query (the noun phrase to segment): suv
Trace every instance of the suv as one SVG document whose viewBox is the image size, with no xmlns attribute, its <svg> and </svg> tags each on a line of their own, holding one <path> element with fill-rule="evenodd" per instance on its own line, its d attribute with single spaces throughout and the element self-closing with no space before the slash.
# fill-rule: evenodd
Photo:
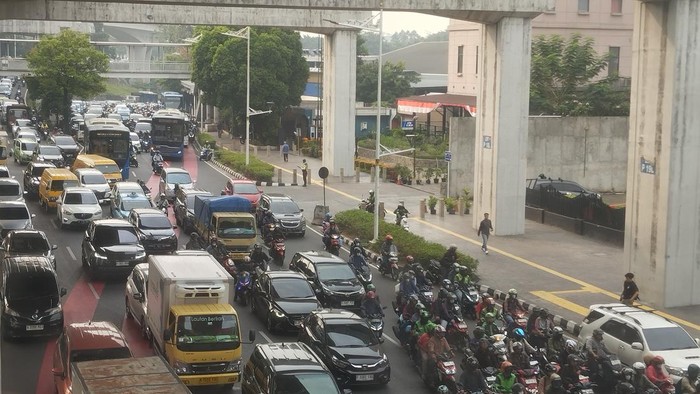
<svg viewBox="0 0 700 394">
<path fill-rule="evenodd" d="M 290 262 L 289 269 L 300 273 L 308 280 L 324 307 L 330 307 L 347 309 L 359 311 L 365 294 L 364 288 L 347 262 L 336 256 L 326 252 L 309 251 L 296 253 Z"/>
<path fill-rule="evenodd" d="M 257 213 L 257 217 L 258 223 L 262 223 L 262 219 L 264 210 L 269 210 L 273 215 L 274 219 L 278 222 L 281 229 L 285 234 L 298 234 L 302 237 L 305 237 L 306 225 L 306 221 L 302 213 L 303 211 L 289 196 L 277 193 L 272 193 L 268 194 L 263 194 L 259 202 Z"/>
<path fill-rule="evenodd" d="M 555 179 L 545 177 L 544 174 L 540 174 L 537 178 L 527 180 L 527 188 L 533 190 L 552 189 L 568 197 L 575 197 L 581 195 L 597 199 L 601 199 L 601 195 L 595 192 L 587 190 L 577 183 L 573 181 L 563 180 L 561 178 Z"/>
<path fill-rule="evenodd" d="M 298 332 L 304 318 L 308 313 L 321 307 L 313 290 L 304 276 L 296 272 L 288 271 L 268 271 L 260 274 L 258 278 L 254 283 L 251 293 L 251 309 L 253 313 L 258 315 L 264 321 L 269 332 L 280 331 L 289 331 Z"/>
<path fill-rule="evenodd" d="M 89 224 L 82 242 L 82 262 L 83 268 L 91 273 L 110 272 L 127 275 L 132 271 L 134 266 L 145 261 L 146 255 L 144 248 L 140 243 L 136 228 L 125 220 L 113 219 L 103 219 L 94 221 Z"/>
<path fill-rule="evenodd" d="M 269 344 L 257 344 L 245 366 L 242 379 L 241 388 L 243 394 L 273 394 L 282 392 L 286 393 L 333 394 L 341 394 L 340 390 L 336 384 L 332 375 L 321 359 L 312 352 L 309 347 L 301 343 L 271 343 Z M 341 393 L 349 393 L 349 390 L 345 390 Z"/>
<path fill-rule="evenodd" d="M 147 253 L 155 254 L 156 253 L 171 253 L 177 250 L 178 245 L 178 241 L 172 225 L 167 215 L 158 209 L 150 208 L 139 208 L 137 209 L 132 209 L 128 218 L 129 222 L 135 227 L 140 240 Z"/>
<path fill-rule="evenodd" d="M 175 200 L 173 204 L 173 210 L 176 221 L 176 224 L 180 225 L 183 231 L 189 234 L 190 231 L 194 231 L 194 212 L 195 198 L 197 195 L 202 196 L 212 196 L 211 192 L 201 189 L 191 189 L 179 188 L 176 194 Z"/>
<path fill-rule="evenodd" d="M 630 366 L 635 362 L 644 362 L 645 357 L 658 355 L 663 357 L 668 371 L 677 382 L 685 373 L 689 364 L 700 358 L 700 340 L 691 338 L 687 332 L 675 323 L 652 312 L 635 307 L 617 303 L 590 305 L 589 313 L 583 321 L 579 337 L 583 341 L 592 336 L 593 330 L 598 329 L 603 331 L 604 342 L 609 351 L 617 355 L 622 363 Z"/>
<path fill-rule="evenodd" d="M 2 242 L 0 249 L 3 258 L 21 256 L 42 256 L 48 258 L 56 270 L 56 261 L 54 251 L 58 249 L 58 245 L 51 245 L 45 233 L 39 230 L 14 230 L 9 232 Z"/>
<path fill-rule="evenodd" d="M 182 168 L 168 167 L 161 171 L 159 183 L 159 193 L 164 193 L 169 201 L 174 201 L 176 190 L 176 185 L 180 188 L 190 189 L 194 188 L 194 183 L 189 172 Z"/>
<path fill-rule="evenodd" d="M 23 181 L 24 191 L 27 192 L 28 197 L 38 197 L 39 188 L 41 176 L 45 169 L 49 168 L 53 168 L 57 167 L 54 164 L 45 162 L 40 163 L 36 162 L 30 162 L 27 167 L 24 171 L 23 177 Z"/>
<path fill-rule="evenodd" d="M 99 170 L 91 168 L 81 168 L 74 171 L 80 186 L 91 189 L 101 204 L 109 202 L 111 197 L 111 190 L 107 180 L 104 175 Z"/>
</svg>

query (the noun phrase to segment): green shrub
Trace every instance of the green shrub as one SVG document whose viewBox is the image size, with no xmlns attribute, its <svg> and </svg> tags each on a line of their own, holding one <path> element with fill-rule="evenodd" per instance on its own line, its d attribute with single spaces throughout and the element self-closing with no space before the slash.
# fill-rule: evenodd
<svg viewBox="0 0 700 394">
<path fill-rule="evenodd" d="M 385 234 L 391 234 L 398 249 L 402 261 L 407 255 L 412 255 L 416 261 L 424 264 L 433 259 L 437 260 L 441 259 L 447 249 L 444 245 L 426 240 L 422 237 L 405 230 L 399 226 L 380 220 L 379 227 L 379 233 L 382 239 Z M 357 237 L 365 241 L 373 238 L 373 214 L 358 209 L 339 212 L 334 217 L 343 234 L 347 237 L 353 238 Z M 459 262 L 467 266 L 474 275 L 478 266 L 478 260 L 468 255 L 458 253 Z M 378 253 L 381 243 L 368 244 L 368 248 Z"/>
<path fill-rule="evenodd" d="M 215 149 L 216 149 L 216 138 L 211 135 L 205 132 L 201 132 L 197 134 L 197 139 L 200 146 L 204 146 L 205 144 L 209 144 L 210 148 Z"/>
<path fill-rule="evenodd" d="M 249 165 L 245 166 L 245 154 L 222 149 L 216 151 L 216 156 L 218 161 L 249 179 L 264 182 L 271 182 L 274 175 L 274 168 L 273 166 L 254 157 L 250 157 Z"/>
</svg>

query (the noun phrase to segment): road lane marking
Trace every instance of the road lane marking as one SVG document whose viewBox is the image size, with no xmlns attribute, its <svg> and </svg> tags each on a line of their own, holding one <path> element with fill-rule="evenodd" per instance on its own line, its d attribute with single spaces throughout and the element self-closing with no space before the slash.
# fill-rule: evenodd
<svg viewBox="0 0 700 394">
<path fill-rule="evenodd" d="M 55 224 L 55 220 L 51 219 L 53 220 L 50 220 L 51 223 L 54 228 L 54 229 L 58 229 L 58 227 L 56 223 Z"/>
<path fill-rule="evenodd" d="M 76 261 L 77 259 L 72 250 L 70 247 L 71 246 L 66 246 L 66 249 L 68 253 L 72 259 L 72 260 Z"/>
<path fill-rule="evenodd" d="M 91 282 L 88 282 L 88 286 L 90 290 L 95 298 L 95 299 L 100 300 L 100 297 L 97 292 L 93 286 Z"/>
<path fill-rule="evenodd" d="M 567 290 L 557 291 L 551 291 L 547 293 L 554 294 L 564 294 L 583 293 L 587 292 L 590 293 L 598 293 L 587 288 L 582 288 L 580 289 Z"/>
<path fill-rule="evenodd" d="M 132 175 L 136 178 L 138 178 L 137 173 L 136 175 L 135 171 L 132 171 Z"/>
<path fill-rule="evenodd" d="M 266 340 L 266 343 L 273 343 L 273 341 L 262 331 L 258 331 L 261 336 Z"/>
<path fill-rule="evenodd" d="M 530 291 L 531 294 L 555 305 L 569 310 L 582 316 L 588 316 L 589 309 L 570 301 L 556 295 L 552 292 L 542 291 Z"/>
</svg>

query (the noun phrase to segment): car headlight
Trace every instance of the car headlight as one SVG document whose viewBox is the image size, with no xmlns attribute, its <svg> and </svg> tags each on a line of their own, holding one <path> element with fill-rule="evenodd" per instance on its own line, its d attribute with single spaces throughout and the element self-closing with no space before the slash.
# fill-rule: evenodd
<svg viewBox="0 0 700 394">
<path fill-rule="evenodd" d="M 111 193 L 110 191 L 106 191 L 104 195 L 105 198 L 109 198 L 111 197 Z"/>
<path fill-rule="evenodd" d="M 382 358 L 381 362 L 380 360 L 380 365 L 384 365 L 388 363 L 388 358 L 385 353 L 384 355 L 383 353 Z"/>
<path fill-rule="evenodd" d="M 62 212 L 65 215 L 69 215 L 69 216 L 73 214 L 73 213 L 70 209 L 64 208 L 63 207 Z"/>
<path fill-rule="evenodd" d="M 49 197 L 48 200 L 52 202 L 53 202 L 57 201 L 58 197 Z"/>
<path fill-rule="evenodd" d="M 227 372 L 235 372 L 240 371 L 241 360 L 237 360 L 235 361 L 233 361 L 228 364 L 224 371 Z"/>
<path fill-rule="evenodd" d="M 187 374 L 191 374 L 192 372 L 191 365 L 188 363 L 182 361 L 176 360 L 174 361 L 173 367 L 176 373 L 176 374 L 180 375 Z"/>
<path fill-rule="evenodd" d="M 39 156 L 36 160 L 40 162 L 46 161 L 45 160 L 43 157 Z"/>
<path fill-rule="evenodd" d="M 62 312 L 62 307 L 58 306 L 58 307 L 50 309 L 46 314 L 50 316 L 49 320 L 53 321 L 58 320 L 63 317 Z"/>
<path fill-rule="evenodd" d="M 11 316 L 16 317 L 20 317 L 20 314 L 12 309 L 11 309 L 8 307 L 5 308 L 5 313 Z"/>
<path fill-rule="evenodd" d="M 336 357 L 337 356 L 332 356 L 331 360 L 333 364 L 340 368 L 346 368 L 350 367 L 350 363 L 344 360 L 342 360 Z"/>
<path fill-rule="evenodd" d="M 273 308 L 272 311 L 275 316 L 280 319 L 285 317 L 285 314 L 283 312 L 276 308 Z"/>
<path fill-rule="evenodd" d="M 137 252 L 136 259 L 145 259 L 146 257 L 146 252 L 144 251 L 142 251 L 138 253 Z"/>
<path fill-rule="evenodd" d="M 178 155 L 182 154 L 182 152 L 180 149 L 177 153 Z"/>
<path fill-rule="evenodd" d="M 667 365 L 666 364 L 666 368 L 669 373 L 669 374 L 674 375 L 681 377 L 685 376 L 686 375 L 686 371 L 682 369 L 684 368 L 679 367 L 675 367 Z"/>
<path fill-rule="evenodd" d="M 324 286 L 322 286 L 323 293 L 330 296 L 331 295 L 333 294 L 333 291 L 332 291 L 328 288 Z"/>
<path fill-rule="evenodd" d="M 96 252 L 95 253 L 94 255 L 96 260 L 107 260 L 107 257 Z"/>
</svg>

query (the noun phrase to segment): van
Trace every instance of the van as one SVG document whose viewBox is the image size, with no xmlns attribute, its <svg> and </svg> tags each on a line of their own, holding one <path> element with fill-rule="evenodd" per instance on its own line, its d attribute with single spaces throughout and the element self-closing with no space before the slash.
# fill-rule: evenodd
<svg viewBox="0 0 700 394">
<path fill-rule="evenodd" d="M 65 168 L 48 168 L 43 171 L 39 185 L 39 192 L 38 190 L 40 204 L 45 210 L 47 212 L 52 208 L 56 208 L 56 202 L 65 188 L 70 187 L 79 187 L 79 182 L 77 176 Z"/>
<path fill-rule="evenodd" d="M 111 185 L 115 182 L 122 181 L 122 175 L 119 167 L 114 160 L 101 156 L 93 154 L 82 154 L 77 156 L 72 166 L 72 170 L 74 171 L 81 168 L 92 168 L 96 169 L 102 173 Z"/>
</svg>

